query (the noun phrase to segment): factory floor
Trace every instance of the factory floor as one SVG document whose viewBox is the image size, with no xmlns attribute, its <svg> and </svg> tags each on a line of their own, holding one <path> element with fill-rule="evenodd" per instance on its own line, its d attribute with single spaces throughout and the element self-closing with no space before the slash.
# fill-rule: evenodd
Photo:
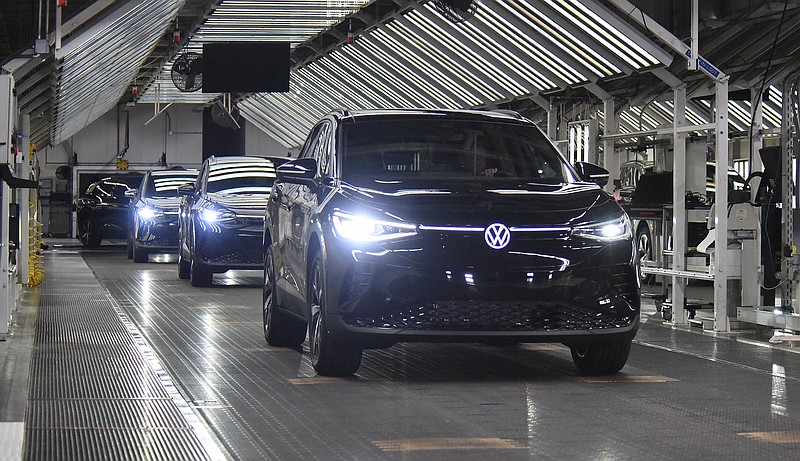
<svg viewBox="0 0 800 461">
<path fill-rule="evenodd" d="M 178 278 L 174 255 L 152 255 L 148 263 L 136 264 L 126 258 L 125 246 L 115 241 L 87 251 L 68 239 L 53 239 L 44 253 L 45 281 L 40 287 L 22 291 L 12 318 L 11 335 L 0 343 L 0 461 L 13 460 L 461 460 L 692 460 L 697 459 L 796 460 L 800 451 L 800 345 L 768 343 L 770 333 L 761 328 L 720 335 L 697 327 L 667 324 L 655 307 L 658 286 L 644 287 L 642 323 L 625 368 L 616 376 L 582 377 L 573 365 L 569 349 L 558 344 L 526 344 L 500 347 L 481 344 L 401 344 L 385 350 L 367 350 L 357 375 L 346 378 L 320 377 L 312 369 L 306 349 L 273 348 L 264 341 L 261 320 L 261 272 L 239 271 L 215 275 L 213 287 L 197 288 Z"/>
</svg>

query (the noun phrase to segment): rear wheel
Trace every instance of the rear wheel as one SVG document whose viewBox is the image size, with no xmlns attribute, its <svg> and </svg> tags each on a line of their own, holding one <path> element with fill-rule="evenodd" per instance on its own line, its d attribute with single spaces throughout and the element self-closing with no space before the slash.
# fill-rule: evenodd
<svg viewBox="0 0 800 461">
<path fill-rule="evenodd" d="M 273 346 L 285 346 L 290 347 L 299 346 L 305 340 L 307 327 L 305 323 L 298 320 L 285 313 L 281 312 L 275 305 L 274 288 L 274 262 L 271 249 L 268 246 L 265 255 L 264 267 L 263 300 L 263 317 L 264 333 L 267 343 Z"/>
<path fill-rule="evenodd" d="M 653 258 L 653 254 L 652 241 L 649 230 L 646 226 L 640 226 L 636 235 L 637 255 L 639 259 L 640 267 L 641 268 L 642 261 L 651 261 Z M 653 274 L 643 274 L 640 269 L 639 277 L 642 284 L 649 284 L 653 282 L 655 277 Z"/>
<path fill-rule="evenodd" d="M 600 346 L 571 347 L 571 352 L 573 360 L 578 369 L 584 374 L 591 375 L 597 375 L 612 374 L 621 370 L 626 364 L 629 354 L 632 341 L 628 340 Z"/>
<path fill-rule="evenodd" d="M 358 370 L 362 357 L 362 349 L 352 344 L 348 344 L 330 334 L 327 330 L 325 318 L 325 292 L 323 276 L 324 272 L 323 262 L 319 252 L 314 256 L 309 276 L 309 290 L 308 297 L 311 320 L 309 324 L 309 341 L 311 360 L 313 367 L 320 375 L 337 376 L 345 376 L 353 374 Z"/>
<path fill-rule="evenodd" d="M 102 239 L 101 236 L 97 231 L 91 219 L 84 220 L 82 225 L 79 226 L 79 239 L 84 247 L 95 247 L 100 245 Z"/>
</svg>

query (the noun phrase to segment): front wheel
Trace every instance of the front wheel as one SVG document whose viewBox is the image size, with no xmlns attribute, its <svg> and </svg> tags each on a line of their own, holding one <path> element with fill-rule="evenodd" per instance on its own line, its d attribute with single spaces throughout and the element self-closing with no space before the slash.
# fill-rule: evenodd
<svg viewBox="0 0 800 461">
<path fill-rule="evenodd" d="M 362 357 L 362 349 L 355 345 L 344 342 L 330 334 L 327 330 L 325 318 L 325 305 L 326 299 L 323 275 L 324 273 L 323 262 L 319 251 L 313 259 L 309 275 L 308 298 L 311 317 L 309 324 L 309 342 L 311 361 L 314 368 L 320 375 L 335 376 L 350 376 L 358 370 Z"/>
<path fill-rule="evenodd" d="M 179 279 L 185 280 L 190 278 L 191 264 L 190 260 L 189 260 L 183 256 L 183 252 L 182 248 L 179 248 L 178 253 L 178 275 Z"/>
<path fill-rule="evenodd" d="M 275 305 L 274 286 L 274 261 L 271 249 L 268 247 L 265 253 L 263 293 L 263 322 L 265 339 L 269 345 L 276 346 L 294 347 L 301 345 L 306 337 L 306 324 L 280 311 Z"/>
<path fill-rule="evenodd" d="M 149 252 L 145 248 L 138 247 L 134 242 L 132 250 L 132 258 L 135 263 L 144 263 L 148 261 Z"/>
<path fill-rule="evenodd" d="M 601 345 L 581 347 L 571 347 L 571 352 L 573 360 L 578 369 L 584 374 L 589 375 L 603 375 L 616 373 L 624 367 L 628 358 L 632 341 L 628 340 L 615 343 L 611 343 L 606 345 Z"/>
<path fill-rule="evenodd" d="M 198 249 L 196 237 L 193 232 L 190 255 L 191 259 L 190 276 L 190 282 L 192 286 L 199 287 L 207 287 L 212 285 L 213 271 L 209 268 L 202 265 L 199 260 L 199 256 L 197 253 Z"/>
</svg>

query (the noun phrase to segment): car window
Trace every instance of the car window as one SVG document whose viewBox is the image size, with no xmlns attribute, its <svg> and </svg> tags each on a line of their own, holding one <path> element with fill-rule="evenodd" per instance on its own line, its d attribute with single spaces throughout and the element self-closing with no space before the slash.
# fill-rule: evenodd
<svg viewBox="0 0 800 461">
<path fill-rule="evenodd" d="M 194 183 L 197 176 L 196 172 L 187 172 L 178 174 L 153 174 L 148 176 L 148 180 L 144 187 L 143 196 L 150 198 L 161 198 L 176 197 L 179 195 L 177 190 L 179 186 Z"/>
<path fill-rule="evenodd" d="M 373 178 L 388 176 L 419 176 L 448 178 L 499 177 L 533 180 L 540 182 L 564 182 L 567 176 L 566 163 L 539 129 L 533 126 L 496 120 L 455 120 L 444 117 L 417 117 L 411 118 L 360 120 L 342 124 L 343 165 L 342 169 L 343 179 L 350 180 L 366 177 Z"/>
<path fill-rule="evenodd" d="M 313 158 L 317 160 L 318 168 L 318 174 L 322 175 L 326 175 L 330 173 L 329 156 L 330 123 L 326 121 L 315 127 L 308 139 L 299 157 Z"/>
<path fill-rule="evenodd" d="M 215 193 L 231 195 L 244 194 L 269 194 L 276 175 L 274 165 L 270 162 L 233 162 L 216 164 L 209 168 L 206 189 L 207 193 Z"/>
</svg>

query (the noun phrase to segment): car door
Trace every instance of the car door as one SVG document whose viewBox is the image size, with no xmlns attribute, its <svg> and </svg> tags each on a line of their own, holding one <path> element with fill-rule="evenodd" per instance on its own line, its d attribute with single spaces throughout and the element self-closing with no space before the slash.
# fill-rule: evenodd
<svg viewBox="0 0 800 461">
<path fill-rule="evenodd" d="M 191 258 L 194 252 L 192 235 L 194 231 L 194 224 L 196 217 L 196 204 L 202 193 L 203 189 L 208 173 L 208 164 L 206 161 L 203 165 L 198 175 L 194 186 L 194 190 L 192 194 L 184 197 L 181 203 L 180 220 L 181 238 L 182 240 L 181 245 L 185 245 L 187 252 L 187 256 Z"/>
<path fill-rule="evenodd" d="M 322 185 L 321 181 L 330 176 L 331 170 L 330 155 L 332 122 L 324 121 L 319 124 L 316 138 L 305 153 L 306 157 L 313 158 L 317 163 L 317 172 L 318 186 L 312 186 L 301 184 L 297 186 L 292 208 L 289 214 L 291 218 L 292 263 L 297 269 L 297 276 L 300 281 L 300 292 L 304 298 L 307 294 L 307 282 L 309 259 L 313 255 L 309 255 L 309 239 L 311 235 L 310 229 L 312 218 L 318 209 L 319 197 Z M 304 301 L 301 308 L 306 309 L 306 305 Z"/>
<path fill-rule="evenodd" d="M 305 295 L 303 282 L 305 278 L 305 262 L 302 257 L 301 240 L 298 235 L 301 226 L 298 226 L 296 211 L 301 204 L 302 185 L 283 182 L 276 182 L 274 186 L 274 192 L 271 197 L 276 210 L 271 217 L 273 221 L 271 226 L 273 230 L 275 267 L 276 287 L 276 302 L 285 309 L 294 311 L 299 315 L 303 315 L 305 308 Z M 311 132 L 297 158 L 305 158 L 311 156 L 319 142 L 320 133 L 322 125 L 317 125 Z"/>
</svg>

